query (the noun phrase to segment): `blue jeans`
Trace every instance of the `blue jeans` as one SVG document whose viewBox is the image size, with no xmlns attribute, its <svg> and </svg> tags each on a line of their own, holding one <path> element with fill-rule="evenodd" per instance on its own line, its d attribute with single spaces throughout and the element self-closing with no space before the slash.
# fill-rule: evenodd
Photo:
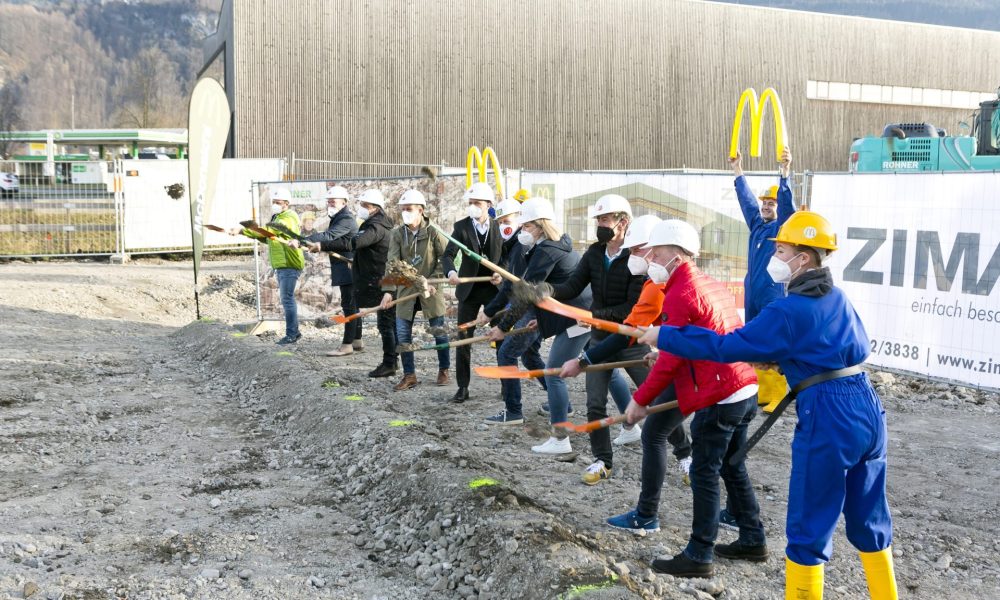
<svg viewBox="0 0 1000 600">
<path fill-rule="evenodd" d="M 412 343 L 412 336 L 413 320 L 407 320 L 396 316 L 396 327 L 397 341 L 400 345 Z M 415 369 L 414 356 L 413 352 L 401 352 L 402 365 L 404 374 L 415 374 Z M 439 366 L 439 370 L 446 370 L 450 368 L 450 351 L 446 348 L 437 350 Z M 431 318 L 428 321 L 430 326 L 441 328 L 444 326 L 444 316 Z M 435 344 L 444 344 L 448 343 L 448 336 L 434 336 Z"/>
<path fill-rule="evenodd" d="M 294 338 L 300 335 L 297 316 L 297 308 L 294 294 L 295 288 L 302 270 L 290 268 L 280 268 L 275 271 L 278 282 L 280 299 L 283 309 L 286 327 L 286 336 Z"/>
<path fill-rule="evenodd" d="M 613 370 L 609 384 L 609 392 L 620 413 L 624 413 L 631 399 L 631 390 L 624 375 L 623 369 L 619 368 Z"/>
<path fill-rule="evenodd" d="M 720 501 L 719 477 L 723 479 L 730 499 L 739 512 L 739 543 L 750 546 L 760 546 L 766 542 L 763 526 L 759 519 L 759 508 L 744 461 L 734 466 L 729 464 L 730 457 L 747 442 L 747 429 L 757 412 L 757 394 L 749 398 L 735 403 L 709 406 L 696 412 L 691 424 L 692 456 L 690 476 L 693 499 L 692 531 L 684 554 L 694 562 L 713 563 L 715 541 L 717 536 Z"/>
<path fill-rule="evenodd" d="M 567 360 L 577 357 L 585 346 L 590 336 L 586 334 L 571 338 L 564 331 L 553 338 L 546 364 L 546 368 L 561 367 Z M 550 412 L 550 423 L 566 422 L 569 403 L 568 389 L 565 380 L 557 376 L 550 376 L 546 375 L 545 379 Z"/>
<path fill-rule="evenodd" d="M 518 335 L 505 337 L 498 350 L 498 366 L 516 366 L 519 358 L 523 357 L 528 350 L 534 346 L 540 334 L 537 331 Z M 521 399 L 521 381 L 517 379 L 501 379 L 502 395 L 508 415 L 514 415 L 519 416 L 523 414 Z M 527 323 L 535 318 L 534 313 L 530 311 L 515 324 L 514 328 L 524 327 Z"/>
</svg>

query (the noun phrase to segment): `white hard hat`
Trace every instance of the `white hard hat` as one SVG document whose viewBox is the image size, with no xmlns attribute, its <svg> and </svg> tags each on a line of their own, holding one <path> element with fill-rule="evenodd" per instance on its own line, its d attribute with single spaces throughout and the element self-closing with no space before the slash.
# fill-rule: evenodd
<svg viewBox="0 0 1000 600">
<path fill-rule="evenodd" d="M 522 204 L 516 200 L 509 198 L 501 201 L 498 205 L 496 211 L 496 218 L 498 219 L 513 214 L 522 212 Z"/>
<path fill-rule="evenodd" d="M 377 206 L 384 209 L 385 207 L 385 198 L 381 191 L 377 189 L 368 189 L 363 192 L 357 201 Z"/>
<path fill-rule="evenodd" d="M 334 186 L 328 189 L 324 195 L 324 199 L 339 199 L 350 200 L 350 195 L 346 189 L 342 186 Z"/>
<path fill-rule="evenodd" d="M 493 203 L 496 196 L 492 188 L 486 182 L 476 182 L 470 187 L 467 200 L 478 200 L 487 201 Z"/>
<path fill-rule="evenodd" d="M 521 204 L 520 215 L 518 219 L 518 224 L 521 225 L 528 222 L 540 219 L 554 219 L 555 215 L 551 202 L 547 199 L 539 197 L 535 197 L 527 200 Z"/>
<path fill-rule="evenodd" d="M 414 189 L 410 189 L 403 193 L 398 202 L 399 206 L 412 205 L 417 205 L 426 206 L 426 200 L 424 194 L 418 190 Z"/>
<path fill-rule="evenodd" d="M 679 246 L 694 256 L 698 256 L 700 249 L 700 238 L 698 232 L 689 224 L 683 221 L 675 219 L 669 219 L 658 223 L 651 231 L 648 239 L 647 246 L 659 246 L 670 245 Z"/>
<path fill-rule="evenodd" d="M 649 239 L 651 232 L 655 226 L 663 221 L 654 215 L 642 215 L 631 222 L 625 235 L 623 247 L 630 248 L 645 245 Z"/>
<path fill-rule="evenodd" d="M 631 206 L 627 199 L 622 196 L 615 194 L 609 194 L 600 197 L 594 206 L 588 209 L 588 218 L 595 218 L 605 214 L 624 212 L 630 217 L 632 216 Z"/>
<path fill-rule="evenodd" d="M 279 188 L 271 191 L 270 195 L 271 201 L 280 201 L 291 202 L 291 194 L 289 189 L 285 188 Z"/>
</svg>

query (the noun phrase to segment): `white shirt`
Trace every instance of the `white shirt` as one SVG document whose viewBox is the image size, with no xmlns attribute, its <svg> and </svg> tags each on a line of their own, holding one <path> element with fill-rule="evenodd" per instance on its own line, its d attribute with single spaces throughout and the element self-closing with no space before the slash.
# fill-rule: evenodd
<svg viewBox="0 0 1000 600">
<path fill-rule="evenodd" d="M 739 402 L 751 397 L 758 393 L 759 388 L 758 384 L 750 384 L 740 389 L 730 396 L 717 403 L 718 404 L 727 404 Z"/>
</svg>

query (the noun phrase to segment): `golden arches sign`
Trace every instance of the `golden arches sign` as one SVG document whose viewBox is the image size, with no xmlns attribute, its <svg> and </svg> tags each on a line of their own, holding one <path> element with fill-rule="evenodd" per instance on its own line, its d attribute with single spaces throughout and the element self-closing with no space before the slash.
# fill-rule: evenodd
<svg viewBox="0 0 1000 600">
<path fill-rule="evenodd" d="M 496 183 L 496 191 L 500 199 L 505 198 L 503 181 L 504 177 L 497 157 L 492 147 L 486 147 L 481 153 L 478 146 L 471 146 L 468 151 L 466 165 L 467 170 L 466 179 L 466 189 L 470 188 L 474 182 L 473 175 L 474 168 L 478 173 L 478 182 L 486 182 L 487 178 L 487 160 L 493 170 Z"/>
<path fill-rule="evenodd" d="M 762 149 L 762 140 L 761 136 L 762 122 L 768 103 L 771 105 L 775 131 L 776 159 L 780 162 L 782 153 L 788 143 L 784 115 L 781 103 L 776 91 L 772 88 L 765 89 L 758 102 L 757 92 L 752 88 L 748 88 L 741 94 L 737 107 L 733 123 L 731 138 L 730 157 L 735 158 L 739 149 L 741 128 L 745 108 L 749 105 L 751 135 L 749 156 L 760 157 Z"/>
</svg>

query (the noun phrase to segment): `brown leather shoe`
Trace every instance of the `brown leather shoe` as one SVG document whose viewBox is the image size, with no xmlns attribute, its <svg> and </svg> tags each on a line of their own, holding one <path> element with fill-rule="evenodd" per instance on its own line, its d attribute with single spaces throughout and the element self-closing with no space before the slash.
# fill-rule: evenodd
<svg viewBox="0 0 1000 600">
<path fill-rule="evenodd" d="M 447 369 L 440 369 L 436 381 L 436 385 L 441 386 L 448 385 L 449 381 L 449 375 Z"/>
<path fill-rule="evenodd" d="M 399 391 L 410 389 L 416 387 L 419 383 L 415 375 L 416 374 L 404 374 L 402 380 L 394 386 L 394 390 Z"/>
</svg>

